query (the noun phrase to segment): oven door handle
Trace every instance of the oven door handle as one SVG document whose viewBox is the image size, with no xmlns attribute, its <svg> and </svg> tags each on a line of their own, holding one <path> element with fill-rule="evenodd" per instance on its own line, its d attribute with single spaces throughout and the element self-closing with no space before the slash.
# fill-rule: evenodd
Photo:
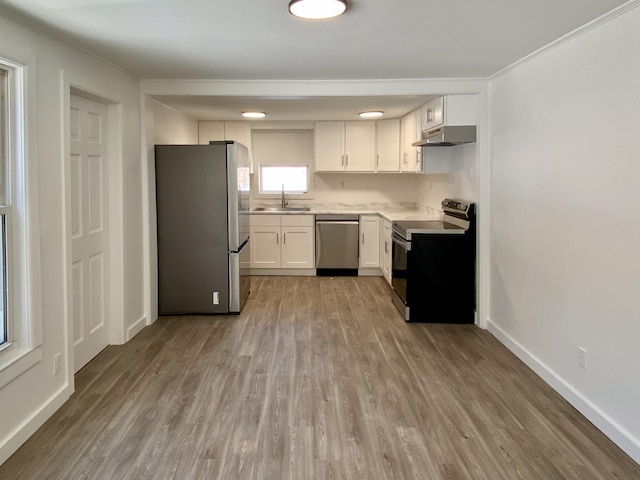
<svg viewBox="0 0 640 480">
<path fill-rule="evenodd" d="M 411 242 L 406 240 L 403 238 L 398 234 L 394 232 L 393 233 L 392 238 L 393 242 L 403 248 L 407 251 L 411 251 Z"/>
</svg>

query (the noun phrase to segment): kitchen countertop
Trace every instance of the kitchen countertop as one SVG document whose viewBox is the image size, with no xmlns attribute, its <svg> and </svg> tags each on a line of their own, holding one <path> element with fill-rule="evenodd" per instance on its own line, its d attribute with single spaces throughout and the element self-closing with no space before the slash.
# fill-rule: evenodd
<svg viewBox="0 0 640 480">
<path fill-rule="evenodd" d="M 347 214 L 370 215 L 378 215 L 382 218 L 392 222 L 404 220 L 439 220 L 442 216 L 442 211 L 427 207 L 419 208 L 386 208 L 383 204 L 377 208 L 375 206 L 360 208 L 356 206 L 343 208 L 337 207 L 323 207 L 325 206 L 312 207 L 307 211 L 249 211 L 253 215 L 271 215 L 275 214 L 282 215 L 306 215 L 329 214 Z"/>
</svg>

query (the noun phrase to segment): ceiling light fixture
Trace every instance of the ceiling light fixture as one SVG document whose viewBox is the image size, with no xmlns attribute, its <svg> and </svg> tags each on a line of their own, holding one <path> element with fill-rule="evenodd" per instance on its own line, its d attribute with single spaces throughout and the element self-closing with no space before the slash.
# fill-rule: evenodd
<svg viewBox="0 0 640 480">
<path fill-rule="evenodd" d="M 263 112 L 252 111 L 242 112 L 242 116 L 246 118 L 263 118 L 267 115 Z"/>
<path fill-rule="evenodd" d="M 306 19 L 326 19 L 336 17 L 344 13 L 347 8 L 347 0 L 291 0 L 288 6 L 289 12 L 294 16 Z"/>
<path fill-rule="evenodd" d="M 368 111 L 366 112 L 361 112 L 359 115 L 360 117 L 365 118 L 374 118 L 383 116 L 383 112 L 381 111 Z"/>
</svg>

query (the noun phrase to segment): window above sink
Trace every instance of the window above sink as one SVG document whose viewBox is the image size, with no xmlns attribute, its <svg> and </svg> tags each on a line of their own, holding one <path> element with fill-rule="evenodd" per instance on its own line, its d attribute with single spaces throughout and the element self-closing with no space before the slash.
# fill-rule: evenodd
<svg viewBox="0 0 640 480">
<path fill-rule="evenodd" d="M 283 188 L 286 200 L 303 199 L 313 198 L 313 168 L 314 162 L 313 149 L 314 139 L 313 130 L 304 129 L 302 130 L 254 130 L 252 137 L 255 170 L 252 181 L 252 197 L 264 199 L 281 199 Z"/>
<path fill-rule="evenodd" d="M 283 192 L 288 195 L 293 194 L 304 194 L 309 193 L 309 182 L 310 174 L 308 165 L 260 165 L 259 170 L 259 194 L 280 194 Z"/>
</svg>

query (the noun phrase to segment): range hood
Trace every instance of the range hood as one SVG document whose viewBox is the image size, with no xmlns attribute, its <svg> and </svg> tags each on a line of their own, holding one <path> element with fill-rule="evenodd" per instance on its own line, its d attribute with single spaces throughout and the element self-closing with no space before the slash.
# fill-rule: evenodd
<svg viewBox="0 0 640 480">
<path fill-rule="evenodd" d="M 444 126 L 428 131 L 423 132 L 422 139 L 412 144 L 412 146 L 419 147 L 444 146 L 452 146 L 469 143 L 472 143 L 476 141 L 476 125 L 471 126 Z"/>
</svg>

